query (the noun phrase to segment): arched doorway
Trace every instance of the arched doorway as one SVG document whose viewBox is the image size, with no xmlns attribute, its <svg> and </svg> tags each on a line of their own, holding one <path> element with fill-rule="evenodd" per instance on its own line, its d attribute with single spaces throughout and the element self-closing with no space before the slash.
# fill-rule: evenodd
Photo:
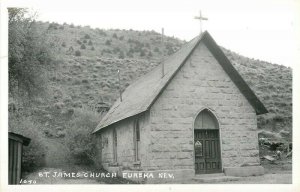
<svg viewBox="0 0 300 192">
<path fill-rule="evenodd" d="M 219 125 L 217 120 L 213 113 L 207 109 L 203 109 L 198 115 L 195 120 L 194 125 L 194 133 L 195 167 L 195 173 L 198 174 L 217 173 L 222 172 L 221 165 L 220 143 L 219 132 Z"/>
</svg>

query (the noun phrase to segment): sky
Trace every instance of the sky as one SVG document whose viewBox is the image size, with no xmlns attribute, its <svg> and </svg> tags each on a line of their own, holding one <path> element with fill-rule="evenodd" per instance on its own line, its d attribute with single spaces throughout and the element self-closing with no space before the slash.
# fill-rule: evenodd
<svg viewBox="0 0 300 192">
<path fill-rule="evenodd" d="M 120 0 L 111 0 L 107 1 L 99 0 L 70 1 L 62 0 L 41 1 L 33 0 L 12 0 L 7 3 L 10 6 L 23 6 L 31 8 L 38 11 L 38 20 L 47 21 L 54 21 L 60 23 L 71 23 L 84 26 L 89 24 L 92 28 L 117 29 L 154 30 L 161 33 L 161 28 L 164 28 L 165 34 L 189 41 L 200 32 L 200 23 L 194 17 L 199 15 L 199 11 L 202 10 L 202 15 L 209 19 L 203 22 L 203 30 L 207 30 L 212 36 L 218 44 L 233 51 L 248 57 L 292 67 L 292 68 L 298 64 L 300 52 L 299 37 L 296 31 L 300 32 L 298 23 L 300 23 L 300 0 L 211 0 Z"/>
</svg>

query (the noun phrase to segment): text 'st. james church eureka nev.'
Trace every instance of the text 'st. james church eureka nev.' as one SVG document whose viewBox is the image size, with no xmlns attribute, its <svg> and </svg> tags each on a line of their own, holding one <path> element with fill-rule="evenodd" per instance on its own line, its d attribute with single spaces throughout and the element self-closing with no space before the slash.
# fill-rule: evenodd
<svg viewBox="0 0 300 192">
<path fill-rule="evenodd" d="M 160 65 L 128 86 L 122 94 L 122 101 L 118 99 L 103 118 L 93 132 L 97 136 L 99 157 L 99 162 L 107 171 L 116 171 L 121 175 L 125 172 L 141 171 L 155 174 L 166 172 L 174 175 L 173 179 L 143 178 L 146 183 L 161 183 L 170 182 L 179 183 L 184 180 L 192 179 L 199 174 L 206 174 L 217 173 L 234 176 L 261 175 L 264 171 L 260 164 L 258 145 L 257 122 L 257 115 L 269 112 L 243 79 L 207 31 L 185 44 L 182 48 L 162 62 L 164 66 L 164 75 Z"/>
</svg>

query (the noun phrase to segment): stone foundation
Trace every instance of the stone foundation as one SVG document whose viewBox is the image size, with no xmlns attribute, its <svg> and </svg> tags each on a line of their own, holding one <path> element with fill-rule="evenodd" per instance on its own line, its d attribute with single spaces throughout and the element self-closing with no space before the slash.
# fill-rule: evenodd
<svg viewBox="0 0 300 192">
<path fill-rule="evenodd" d="M 249 166 L 245 167 L 230 167 L 224 168 L 224 172 L 226 176 L 244 177 L 251 176 L 256 176 L 263 175 L 264 173 L 264 168 L 261 166 Z"/>
</svg>

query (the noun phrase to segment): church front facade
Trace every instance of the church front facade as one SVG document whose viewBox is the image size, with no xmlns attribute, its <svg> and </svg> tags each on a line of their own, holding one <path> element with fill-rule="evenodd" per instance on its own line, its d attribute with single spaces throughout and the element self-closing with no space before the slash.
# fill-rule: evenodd
<svg viewBox="0 0 300 192">
<path fill-rule="evenodd" d="M 245 95 L 222 66 L 205 42 L 202 37 L 178 69 L 151 103 L 147 110 L 119 121 L 94 132 L 100 140 L 98 150 L 100 154 L 99 161 L 106 170 L 119 172 L 120 176 L 123 172 L 133 172 L 170 173 L 175 178 L 167 179 L 143 179 L 150 183 L 157 183 L 172 182 L 179 183 L 184 180 L 192 179 L 197 174 L 225 173 L 226 175 L 243 176 L 263 174 L 263 169 L 260 165 L 257 128 L 257 109 Z"/>
</svg>

